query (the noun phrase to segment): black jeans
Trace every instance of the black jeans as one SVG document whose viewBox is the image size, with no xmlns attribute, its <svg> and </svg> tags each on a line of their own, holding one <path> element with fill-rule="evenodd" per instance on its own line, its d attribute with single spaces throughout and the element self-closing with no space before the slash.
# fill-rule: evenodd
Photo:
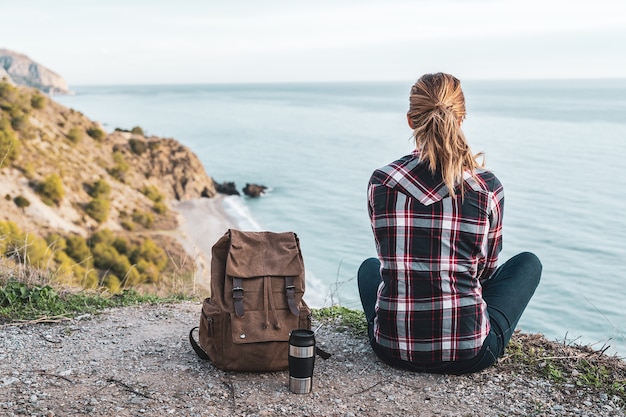
<svg viewBox="0 0 626 417">
<path fill-rule="evenodd" d="M 386 349 L 377 344 L 373 337 L 373 329 L 377 291 L 381 281 L 379 260 L 375 258 L 366 259 L 358 270 L 358 284 L 361 301 L 368 323 L 369 340 L 375 353 L 385 362 L 390 365 L 418 372 L 449 374 L 460 374 L 478 372 L 494 364 L 497 359 L 502 356 L 523 312 L 539 284 L 542 268 L 541 262 L 533 253 L 523 252 L 510 259 L 496 270 L 490 278 L 482 283 L 483 291 L 483 298 L 487 304 L 491 330 L 477 356 L 464 360 L 426 364 L 419 364 L 400 360 L 391 356 Z"/>
</svg>

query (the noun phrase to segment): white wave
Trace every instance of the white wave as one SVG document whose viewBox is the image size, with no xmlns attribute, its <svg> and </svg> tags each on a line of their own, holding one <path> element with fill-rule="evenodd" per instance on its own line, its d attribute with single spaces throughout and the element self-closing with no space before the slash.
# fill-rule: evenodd
<svg viewBox="0 0 626 417">
<path fill-rule="evenodd" d="M 238 196 L 226 196 L 223 200 L 223 206 L 226 212 L 240 230 L 255 231 L 262 231 L 263 229 L 261 225 L 254 219 L 249 209 L 245 204 L 242 198 Z"/>
<path fill-rule="evenodd" d="M 243 198 L 239 196 L 225 196 L 222 200 L 222 204 L 226 213 L 234 224 L 241 230 L 254 231 L 261 231 L 265 230 L 252 215 Z M 304 298 L 307 303 L 310 307 L 317 308 L 324 307 L 327 300 L 328 287 L 324 282 L 315 276 L 311 270 L 305 268 L 306 290 Z"/>
<path fill-rule="evenodd" d="M 305 279 L 306 285 L 304 299 L 308 305 L 312 308 L 320 308 L 325 306 L 327 299 L 328 287 L 308 269 L 307 270 L 305 266 Z"/>
</svg>

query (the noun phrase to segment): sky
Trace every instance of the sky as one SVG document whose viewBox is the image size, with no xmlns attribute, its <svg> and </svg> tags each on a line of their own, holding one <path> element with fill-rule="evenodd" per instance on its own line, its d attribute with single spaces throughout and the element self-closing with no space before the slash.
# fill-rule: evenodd
<svg viewBox="0 0 626 417">
<path fill-rule="evenodd" d="M 23 53 L 63 76 L 69 85 L 160 84 L 337 81 L 412 81 L 424 73 L 442 71 L 451 73 L 462 79 L 527 79 L 626 78 L 626 15 L 623 11 L 624 0 L 394 0 L 386 1 L 352 0 L 283 1 L 273 0 L 181 0 L 175 1 L 101 0 L 0 0 L 0 47 Z"/>
</svg>

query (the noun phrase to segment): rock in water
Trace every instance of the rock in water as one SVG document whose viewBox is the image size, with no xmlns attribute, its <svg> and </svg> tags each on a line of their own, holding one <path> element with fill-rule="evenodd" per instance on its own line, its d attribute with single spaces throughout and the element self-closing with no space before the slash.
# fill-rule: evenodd
<svg viewBox="0 0 626 417">
<path fill-rule="evenodd" d="M 258 197 L 262 195 L 266 191 L 267 187 L 263 185 L 253 184 L 247 183 L 245 187 L 243 189 L 243 193 L 251 197 Z"/>
<path fill-rule="evenodd" d="M 215 186 L 217 192 L 221 194 L 230 195 L 240 195 L 234 182 L 225 182 L 221 183 L 216 183 Z"/>
</svg>

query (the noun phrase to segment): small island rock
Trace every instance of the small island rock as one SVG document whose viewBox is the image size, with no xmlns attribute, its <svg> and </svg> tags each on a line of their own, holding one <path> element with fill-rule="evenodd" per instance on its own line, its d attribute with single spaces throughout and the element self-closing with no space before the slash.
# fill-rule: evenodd
<svg viewBox="0 0 626 417">
<path fill-rule="evenodd" d="M 264 194 L 264 193 L 267 188 L 267 187 L 263 185 L 246 183 L 246 185 L 243 189 L 243 193 L 248 196 L 253 197 L 258 197 Z"/>
<path fill-rule="evenodd" d="M 238 191 L 235 183 L 233 182 L 222 182 L 221 184 L 216 182 L 215 187 L 217 192 L 221 194 L 230 195 L 240 195 L 239 191 Z"/>
</svg>

